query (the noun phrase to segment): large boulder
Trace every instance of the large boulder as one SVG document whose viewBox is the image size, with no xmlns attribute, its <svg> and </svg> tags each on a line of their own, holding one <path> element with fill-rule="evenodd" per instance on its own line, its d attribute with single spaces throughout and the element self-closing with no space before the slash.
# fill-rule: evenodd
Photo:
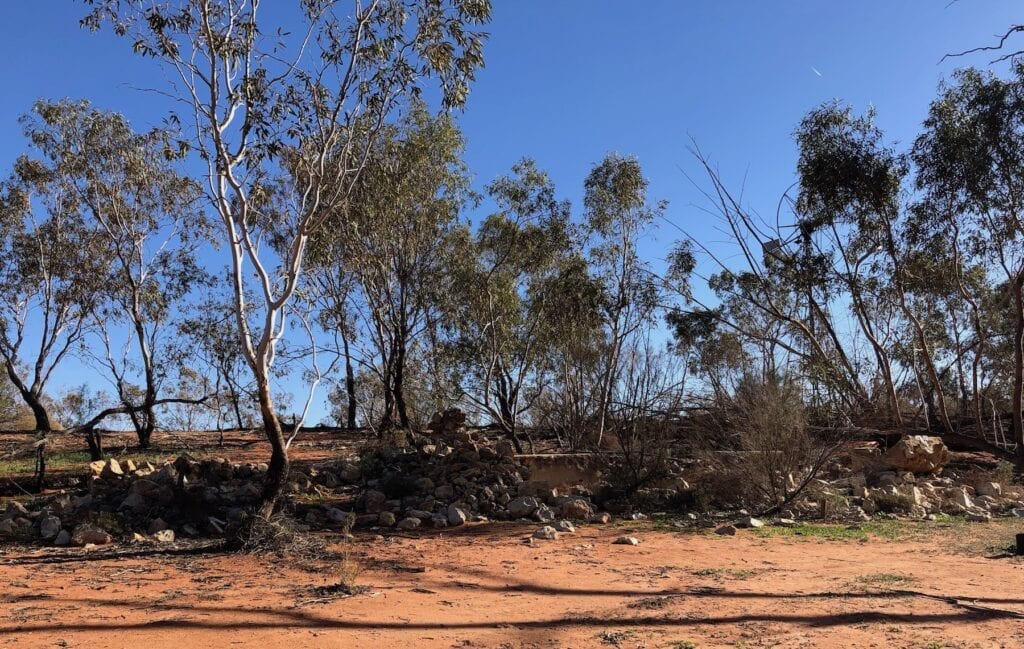
<svg viewBox="0 0 1024 649">
<path fill-rule="evenodd" d="M 920 435 L 903 437 L 883 455 L 882 460 L 891 468 L 898 471 L 907 471 L 915 473 L 934 473 L 947 464 L 950 458 L 949 451 L 940 438 L 936 437 Z"/>
</svg>

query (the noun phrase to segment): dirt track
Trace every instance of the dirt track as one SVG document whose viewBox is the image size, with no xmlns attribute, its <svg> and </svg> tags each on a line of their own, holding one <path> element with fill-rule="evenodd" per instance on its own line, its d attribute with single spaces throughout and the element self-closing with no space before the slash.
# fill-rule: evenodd
<svg viewBox="0 0 1024 649">
<path fill-rule="evenodd" d="M 370 591 L 350 598 L 317 603 L 311 588 L 336 582 L 329 565 L 309 573 L 279 560 L 219 554 L 102 558 L 98 552 L 61 563 L 39 562 L 52 551 L 12 551 L 0 556 L 0 574 L 6 587 L 0 602 L 0 645 L 27 647 L 220 647 L 224 646 L 409 647 L 1024 647 L 1024 565 L 1018 559 L 947 553 L 935 540 L 898 542 L 873 538 L 867 542 L 761 538 L 747 532 L 733 538 L 654 531 L 646 526 L 631 532 L 643 540 L 637 547 L 610 544 L 622 529 L 589 527 L 557 541 L 529 547 L 522 542 L 530 528 L 493 524 L 407 539 L 360 537 L 352 547 L 364 570 L 357 580 Z M 1000 543 L 1014 528 L 1004 522 L 985 531 Z M 962 541 L 962 528 L 936 531 L 944 540 Z"/>
</svg>

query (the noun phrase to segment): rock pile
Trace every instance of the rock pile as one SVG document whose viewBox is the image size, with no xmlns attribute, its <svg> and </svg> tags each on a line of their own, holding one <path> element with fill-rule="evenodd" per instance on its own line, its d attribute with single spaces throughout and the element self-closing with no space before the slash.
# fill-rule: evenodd
<svg viewBox="0 0 1024 649">
<path fill-rule="evenodd" d="M 221 459 L 199 461 L 183 456 L 158 468 L 148 462 L 138 467 L 130 460 L 123 463 L 113 459 L 91 463 L 88 489 L 76 494 L 63 494 L 53 497 L 37 511 L 30 512 L 18 503 L 12 501 L 0 522 L 0 537 L 27 541 L 36 538 L 58 545 L 86 546 L 110 543 L 115 536 L 158 542 L 173 541 L 175 532 L 165 521 L 172 521 L 179 532 L 187 536 L 222 535 L 258 502 L 265 465 L 237 465 Z"/>
<path fill-rule="evenodd" d="M 1009 514 L 1024 505 L 1024 493 L 1019 488 L 990 481 L 967 484 L 953 472 L 943 471 L 950 459 L 950 454 L 940 438 L 926 436 L 906 436 L 883 454 L 875 454 L 876 461 L 856 463 L 842 468 L 848 475 L 831 480 L 817 480 L 807 501 L 794 507 L 803 517 L 828 517 L 829 513 L 836 516 L 867 520 L 876 515 L 900 516 L 915 519 L 933 518 L 939 514 L 962 514 L 972 521 L 983 522 L 991 519 L 993 514 Z"/>
<path fill-rule="evenodd" d="M 396 527 L 405 531 L 424 527 L 439 528 L 460 526 L 471 521 L 527 519 L 542 523 L 551 523 L 558 519 L 588 521 L 595 519 L 595 509 L 586 490 L 581 487 L 562 493 L 544 483 L 530 482 L 527 468 L 516 460 L 513 445 L 505 439 L 491 444 L 464 428 L 465 414 L 458 408 L 434 415 L 430 437 L 415 436 L 408 448 L 392 451 L 380 459 L 384 466 L 377 476 L 366 481 L 366 489 L 354 503 L 355 511 L 351 514 L 333 506 L 307 511 L 304 521 L 318 527 L 326 520 L 347 520 L 358 526 Z"/>
</svg>

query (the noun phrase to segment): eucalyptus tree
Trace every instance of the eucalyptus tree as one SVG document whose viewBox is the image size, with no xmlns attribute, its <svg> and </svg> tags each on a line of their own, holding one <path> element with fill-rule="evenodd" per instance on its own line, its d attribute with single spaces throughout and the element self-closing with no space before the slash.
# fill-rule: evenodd
<svg viewBox="0 0 1024 649">
<path fill-rule="evenodd" d="M 66 171 L 26 155 L 17 158 L 12 175 L 0 187 L 0 356 L 9 379 L 32 412 L 37 430 L 47 432 L 56 425 L 47 409 L 44 394 L 54 371 L 81 342 L 91 322 L 91 316 L 99 298 L 102 274 L 101 244 L 87 225 L 79 198 L 66 191 Z M 25 118 L 26 134 L 34 146 L 45 150 L 46 142 L 36 140 L 29 118 Z"/>
<path fill-rule="evenodd" d="M 272 449 L 261 511 L 269 515 L 285 485 L 289 467 L 286 444 L 272 396 L 271 372 L 278 343 L 286 333 L 288 308 L 301 278 L 309 238 L 348 204 L 378 132 L 404 100 L 421 92 L 430 77 L 439 81 L 444 107 L 462 107 L 476 69 L 481 66 L 484 35 L 475 28 L 490 19 L 489 0 L 379 0 L 371 1 L 305 0 L 296 3 L 302 19 L 289 29 L 268 23 L 259 0 L 87 0 L 93 8 L 82 23 L 93 30 L 110 21 L 116 33 L 131 36 L 136 53 L 163 61 L 175 80 L 168 91 L 185 104 L 192 131 L 191 146 L 208 168 L 203 177 L 204 190 L 221 223 L 219 240 L 230 255 L 238 331 L 245 357 L 253 373 L 264 427 Z M 254 276 L 257 312 L 250 319 L 245 287 Z M 259 245 L 269 236 L 279 236 L 280 246 Z M 356 130 L 370 136 L 355 137 Z"/>
<path fill-rule="evenodd" d="M 101 247 L 96 253 L 109 262 L 101 275 L 101 297 L 94 314 L 97 334 L 102 342 L 103 354 L 98 359 L 110 375 L 121 403 L 126 406 L 141 448 L 148 448 L 156 423 L 155 406 L 163 380 L 172 372 L 169 336 L 178 307 L 203 277 L 194 254 L 206 224 L 196 211 L 199 192 L 194 182 L 181 176 L 174 166 L 185 150 L 167 131 L 157 129 L 144 133 L 134 133 L 124 116 L 94 108 L 86 101 L 37 102 L 32 119 L 27 121 L 29 134 L 54 176 L 61 179 L 60 190 L 77 202 L 90 237 Z M 114 340 L 123 325 L 133 334 L 129 343 L 121 344 Z M 141 370 L 141 388 L 136 390 L 132 384 L 136 364 Z"/>
<path fill-rule="evenodd" d="M 939 230 L 953 233 L 954 253 L 960 262 L 955 279 L 957 287 L 969 305 L 980 354 L 990 345 L 982 321 L 980 287 L 971 281 L 972 265 L 961 260 L 973 257 L 998 276 L 1008 298 L 1010 323 L 1004 335 L 1010 341 L 1012 394 L 1009 405 L 1018 452 L 1024 457 L 1024 278 L 1024 122 L 1024 63 L 1016 62 L 1010 78 L 1004 79 L 973 69 L 959 71 L 951 84 L 944 86 L 930 109 L 924 131 L 915 143 L 913 157 L 918 169 L 917 186 L 924 196 L 921 208 L 916 211 L 914 225 L 925 233 Z M 971 373 L 976 377 L 982 361 L 976 355 Z M 982 409 L 977 399 L 973 405 L 976 417 Z"/>
<path fill-rule="evenodd" d="M 214 282 L 214 288 L 195 307 L 189 315 L 178 322 L 178 334 L 181 341 L 191 349 L 189 356 L 192 360 L 205 367 L 204 375 L 213 374 L 212 387 L 213 403 L 209 405 L 214 409 L 218 428 L 229 422 L 239 430 L 252 429 L 259 416 L 251 373 L 247 371 L 246 360 L 239 340 L 232 298 L 228 295 L 223 295 L 218 289 L 224 286 L 222 282 Z"/>
<path fill-rule="evenodd" d="M 463 388 L 467 398 L 484 411 L 510 437 L 518 450 L 523 452 L 517 432 L 521 418 L 540 395 L 550 375 L 555 329 L 552 325 L 556 312 L 571 308 L 572 295 L 560 293 L 561 286 L 553 280 L 567 261 L 580 255 L 581 247 L 570 223 L 570 204 L 557 198 L 552 181 L 527 158 L 513 166 L 513 174 L 490 183 L 486 191 L 499 208 L 481 222 L 466 252 L 461 254 L 455 294 L 459 295 L 453 317 L 458 324 L 455 346 L 469 384 Z"/>
<path fill-rule="evenodd" d="M 602 312 L 606 333 L 606 347 L 598 387 L 598 406 L 595 441 L 600 446 L 609 413 L 614 386 L 619 377 L 621 353 L 626 343 L 646 326 L 650 325 L 660 301 L 659 284 L 638 252 L 639 241 L 654 220 L 663 214 L 666 203 L 650 204 L 647 194 L 648 182 L 644 177 L 639 163 L 635 158 L 610 154 L 593 168 L 584 183 L 585 223 L 593 237 L 588 253 L 593 274 L 602 286 L 603 295 Z"/>
<path fill-rule="evenodd" d="M 321 288 L 330 288 L 328 314 L 344 327 L 351 311 L 344 285 L 337 282 L 347 274 L 355 281 L 372 350 L 371 367 L 381 381 L 384 403 L 382 420 L 374 423 L 385 429 L 395 426 L 410 427 L 410 410 L 406 390 L 410 377 L 412 348 L 427 336 L 444 302 L 449 299 L 448 283 L 454 245 L 465 228 L 459 221 L 460 211 L 470 196 L 468 172 L 462 160 L 463 138 L 452 119 L 447 115 L 431 116 L 425 105 L 415 103 L 398 124 L 383 127 L 369 151 L 368 158 L 339 222 L 331 222 L 312 239 L 311 262 L 318 267 L 326 266 L 333 279 L 319 278 Z"/>
</svg>

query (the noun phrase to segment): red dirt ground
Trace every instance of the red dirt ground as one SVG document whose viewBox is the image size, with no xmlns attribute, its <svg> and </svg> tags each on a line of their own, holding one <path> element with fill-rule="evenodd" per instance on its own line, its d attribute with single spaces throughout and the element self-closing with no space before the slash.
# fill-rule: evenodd
<svg viewBox="0 0 1024 649">
<path fill-rule="evenodd" d="M 534 529 L 510 525 L 478 525 L 413 537 L 358 536 L 349 548 L 363 570 L 356 580 L 369 591 L 349 598 L 318 602 L 312 588 L 338 582 L 337 562 L 300 569 L 281 559 L 225 554 L 159 554 L 111 558 L 106 550 L 66 551 L 9 548 L 0 555 L 0 645 L 23 647 L 273 647 L 498 647 L 509 648 L 638 647 L 1024 647 L 1024 564 L 1018 559 L 992 556 L 1016 531 L 1012 521 L 989 525 L 921 530 L 910 540 L 829 541 L 788 537 L 762 538 L 747 531 L 734 538 L 656 531 L 648 524 L 628 531 L 643 541 L 636 547 L 611 544 L 623 528 L 590 526 L 556 541 L 525 545 L 522 539 Z"/>
</svg>

